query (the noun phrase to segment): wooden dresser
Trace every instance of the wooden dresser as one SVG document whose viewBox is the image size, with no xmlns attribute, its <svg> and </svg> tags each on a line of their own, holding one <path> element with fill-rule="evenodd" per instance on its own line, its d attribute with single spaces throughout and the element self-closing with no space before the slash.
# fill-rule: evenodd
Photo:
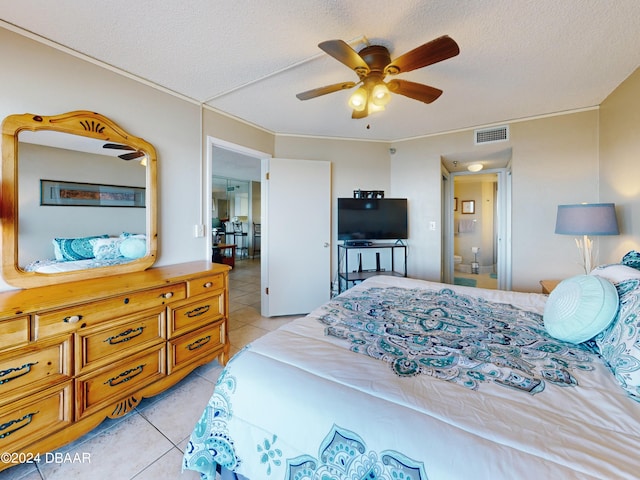
<svg viewBox="0 0 640 480">
<path fill-rule="evenodd" d="M 19 452 L 21 456 L 49 453 L 95 428 L 105 417 L 119 417 L 131 411 L 143 398 L 155 395 L 175 384 L 195 368 L 216 358 L 224 365 L 228 359 L 229 349 L 227 326 L 228 304 L 228 266 L 206 262 L 192 262 L 110 277 L 0 293 L 0 452 Z M 10 467 L 13 463 L 0 463 L 0 470 Z"/>
</svg>

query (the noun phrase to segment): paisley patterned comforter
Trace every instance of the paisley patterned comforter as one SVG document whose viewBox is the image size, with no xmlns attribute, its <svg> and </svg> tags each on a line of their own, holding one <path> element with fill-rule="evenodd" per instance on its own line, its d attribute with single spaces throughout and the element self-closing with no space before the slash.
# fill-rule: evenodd
<svg viewBox="0 0 640 480">
<path fill-rule="evenodd" d="M 345 479 L 431 480 L 446 479 L 633 478 L 638 475 L 637 454 L 640 443 L 640 405 L 627 397 L 597 354 L 586 345 L 572 345 L 550 338 L 544 330 L 541 317 L 546 297 L 542 295 L 485 290 L 391 277 L 375 277 L 353 288 L 306 316 L 256 341 L 234 357 L 222 373 L 210 401 L 185 450 L 184 465 L 213 480 L 217 464 L 250 479 L 316 480 Z"/>
</svg>

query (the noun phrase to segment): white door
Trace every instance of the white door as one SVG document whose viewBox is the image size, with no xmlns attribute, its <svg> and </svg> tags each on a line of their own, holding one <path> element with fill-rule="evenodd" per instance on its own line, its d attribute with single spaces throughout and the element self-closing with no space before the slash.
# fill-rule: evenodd
<svg viewBox="0 0 640 480">
<path fill-rule="evenodd" d="M 297 160 L 272 158 L 262 160 L 263 182 L 261 207 L 263 220 L 262 237 L 265 255 L 261 264 L 262 284 L 262 295 L 261 310 L 263 316 L 306 314 L 328 300 L 330 296 L 331 212 L 331 163 L 326 161 Z"/>
</svg>

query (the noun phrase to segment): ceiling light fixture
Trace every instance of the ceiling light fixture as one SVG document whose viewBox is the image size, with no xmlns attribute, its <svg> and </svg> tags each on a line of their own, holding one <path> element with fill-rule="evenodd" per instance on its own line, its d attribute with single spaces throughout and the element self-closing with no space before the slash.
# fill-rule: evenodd
<svg viewBox="0 0 640 480">
<path fill-rule="evenodd" d="M 373 88 L 372 93 L 372 103 L 377 106 L 382 107 L 386 106 L 389 102 L 391 98 L 389 90 L 384 82 L 376 84 Z"/>
<path fill-rule="evenodd" d="M 360 87 L 352 94 L 350 98 L 348 103 L 351 108 L 359 112 L 364 111 L 367 105 L 368 101 L 368 95 L 366 90 L 364 87 Z"/>
<path fill-rule="evenodd" d="M 362 86 L 355 91 L 351 96 L 348 103 L 349 107 L 358 112 L 366 111 L 367 114 L 379 111 L 385 110 L 385 107 L 389 102 L 391 98 L 390 92 L 387 86 L 381 78 L 371 78 L 365 79 Z"/>
<path fill-rule="evenodd" d="M 358 82 L 349 81 L 332 84 L 298 93 L 296 97 L 301 100 L 307 100 L 361 85 L 362 90 L 352 95 L 348 105 L 353 109 L 352 119 L 361 119 L 373 112 L 383 110 L 390 99 L 390 93 L 398 94 L 427 104 L 433 102 L 443 93 L 440 89 L 423 84 L 401 79 L 393 79 L 386 83 L 385 78 L 389 75 L 393 76 L 428 66 L 458 55 L 460 50 L 456 42 L 446 34 L 411 50 L 392 60 L 388 48 L 382 45 L 372 45 L 367 42 L 365 47 L 357 51 L 345 42 L 337 39 L 322 42 L 317 46 L 323 51 L 349 68 L 358 76 Z"/>
<path fill-rule="evenodd" d="M 472 164 L 467 167 L 470 172 L 478 172 L 483 169 L 483 164 L 479 163 L 476 163 Z"/>
</svg>

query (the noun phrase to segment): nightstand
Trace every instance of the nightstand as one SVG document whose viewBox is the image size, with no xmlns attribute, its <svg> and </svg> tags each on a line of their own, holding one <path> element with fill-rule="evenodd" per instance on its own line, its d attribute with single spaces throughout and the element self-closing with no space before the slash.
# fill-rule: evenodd
<svg viewBox="0 0 640 480">
<path fill-rule="evenodd" d="M 542 288 L 542 293 L 547 295 L 551 293 L 561 281 L 562 280 L 542 280 L 539 282 Z"/>
</svg>

